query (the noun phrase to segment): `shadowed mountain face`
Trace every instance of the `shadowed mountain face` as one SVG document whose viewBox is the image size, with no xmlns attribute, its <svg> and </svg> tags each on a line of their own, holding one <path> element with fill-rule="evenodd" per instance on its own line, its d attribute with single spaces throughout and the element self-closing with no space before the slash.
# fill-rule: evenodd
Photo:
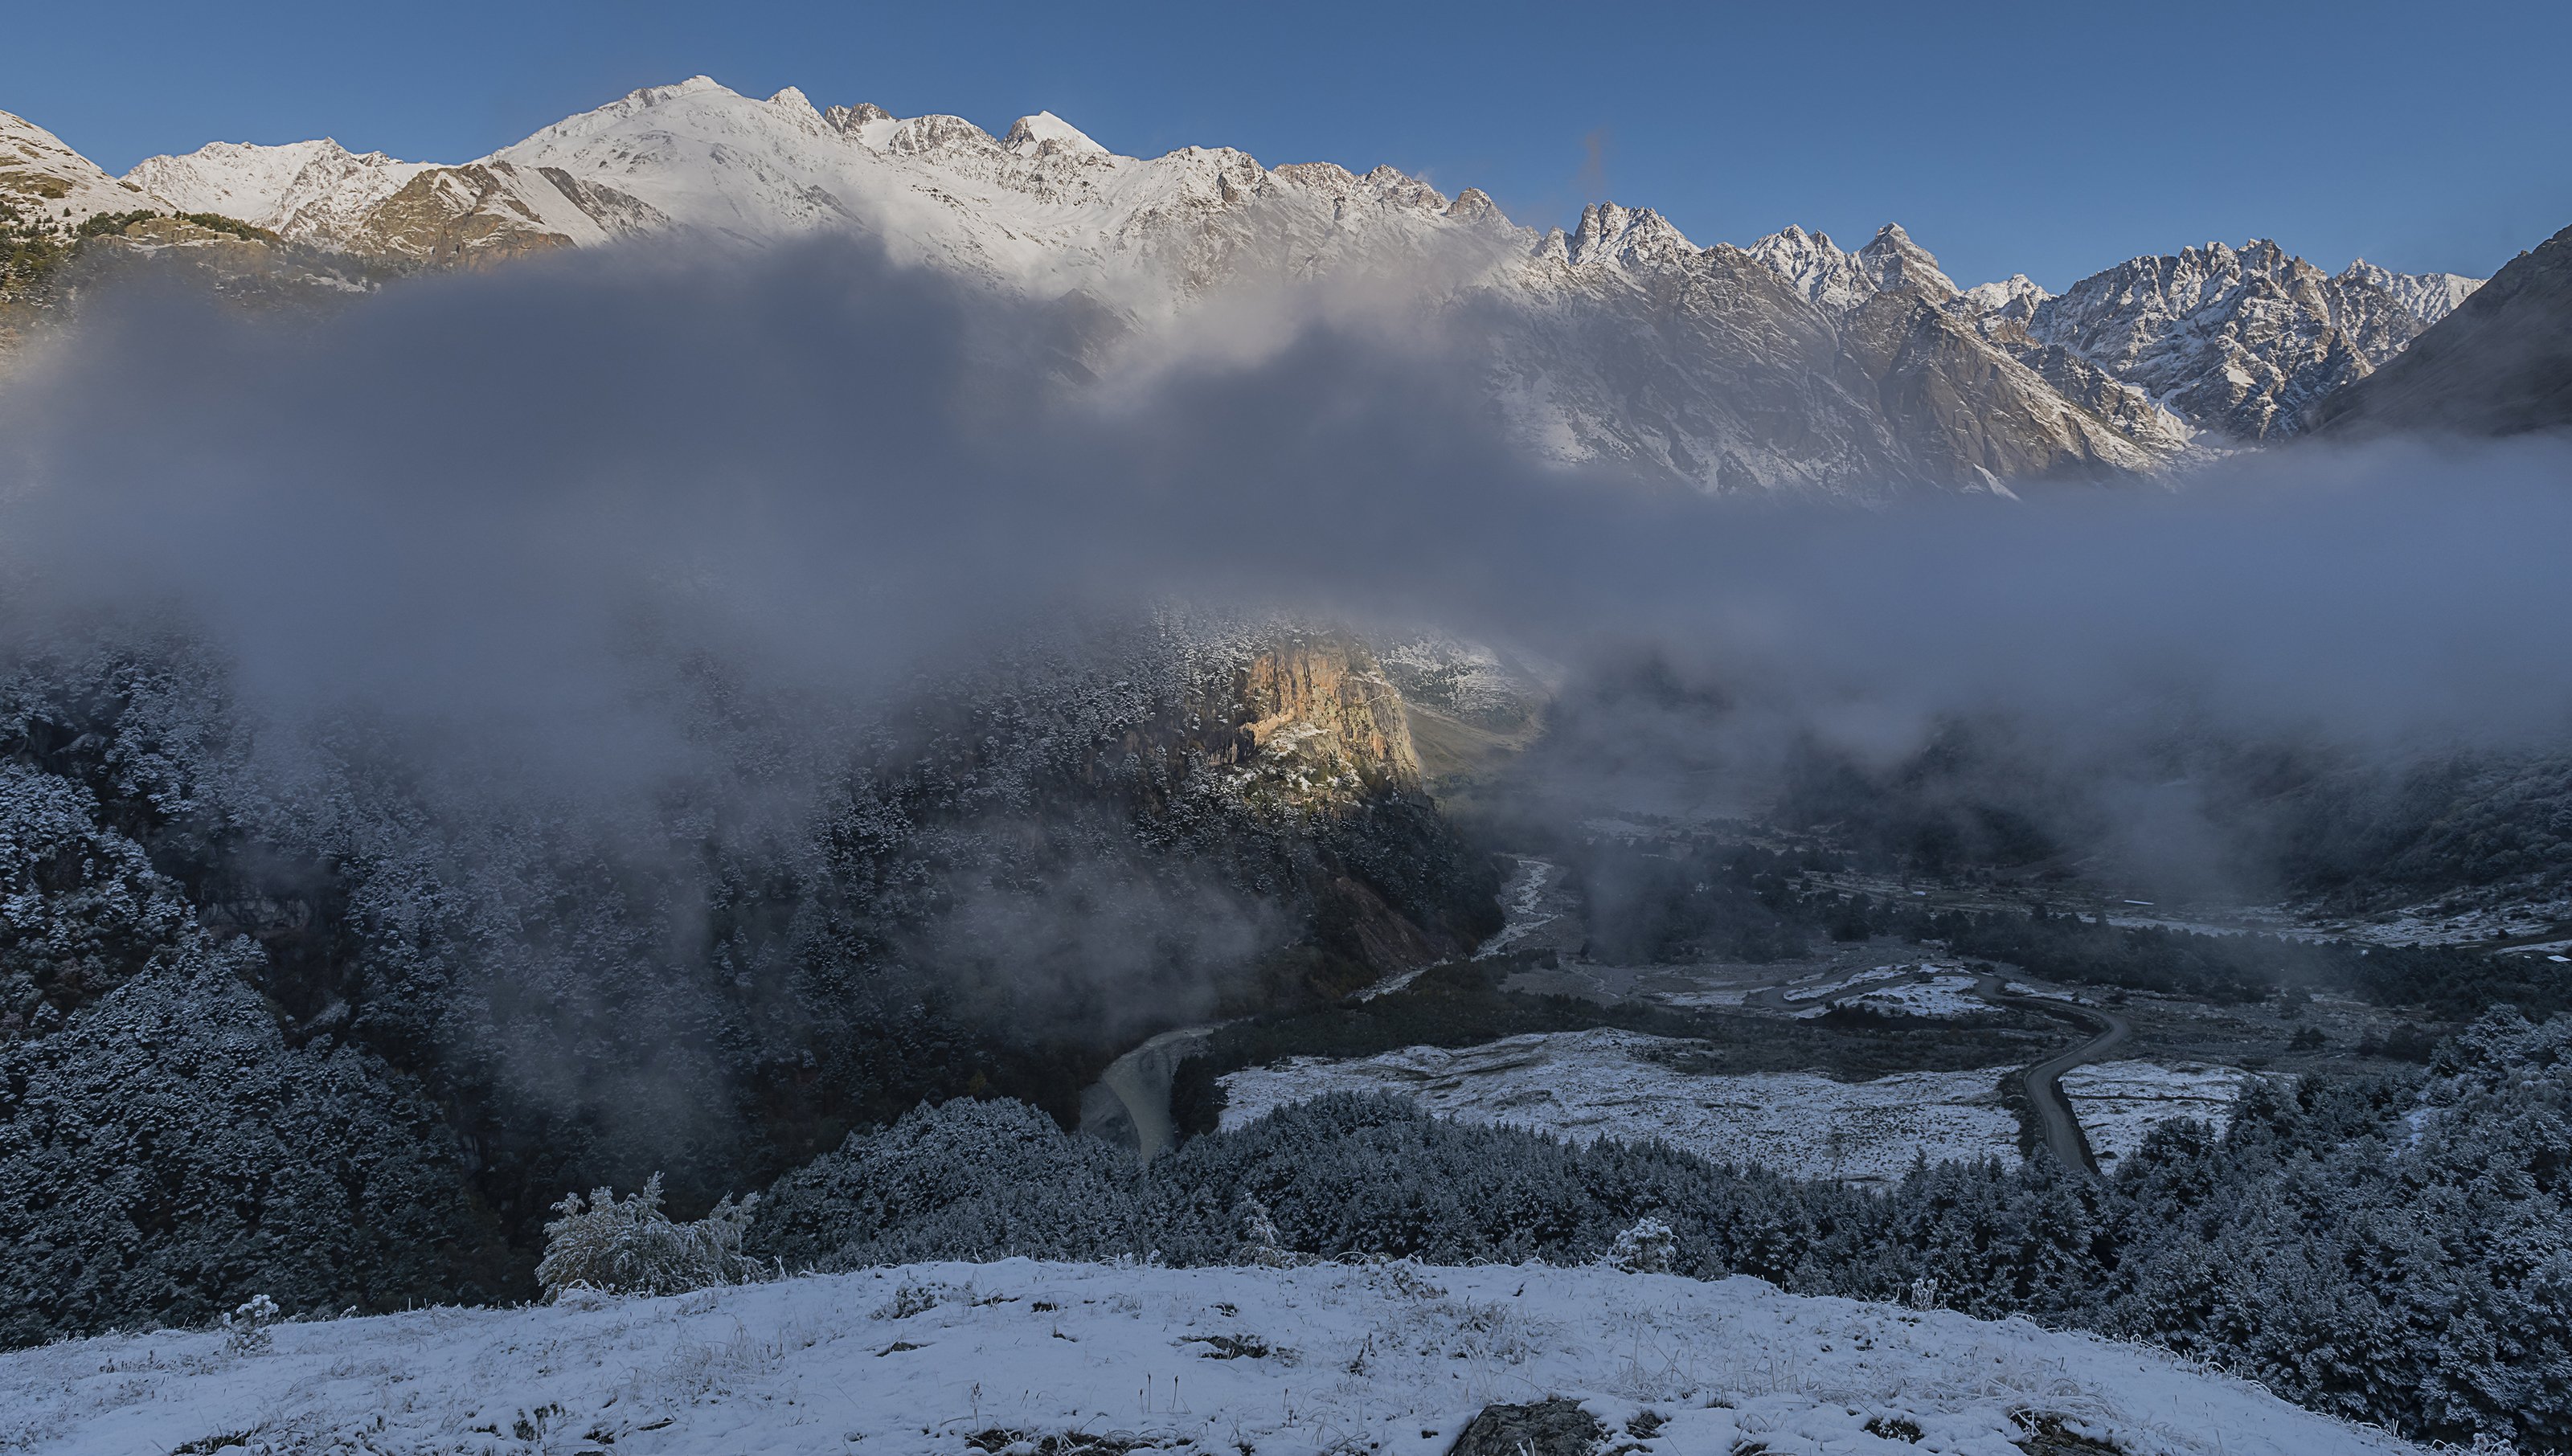
<svg viewBox="0 0 2572 1456">
<path fill-rule="evenodd" d="M 2498 436 L 2572 425 L 2572 227 L 2509 263 L 2381 370 L 2321 400 L 2312 411 L 2313 428 L 2341 438 L 2428 431 Z"/>
</svg>

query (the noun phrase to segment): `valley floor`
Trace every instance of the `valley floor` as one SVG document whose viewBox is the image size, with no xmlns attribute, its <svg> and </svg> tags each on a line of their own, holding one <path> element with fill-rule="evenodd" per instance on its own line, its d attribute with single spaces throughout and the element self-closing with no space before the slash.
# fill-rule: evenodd
<svg viewBox="0 0 2572 1456">
<path fill-rule="evenodd" d="M 92 1338 L 0 1355 L 0 1450 L 75 1453 L 530 1453 L 1000 1452 L 1045 1435 L 1083 1434 L 1073 1450 L 1184 1449 L 1209 1456 L 1445 1452 L 1483 1405 L 1573 1396 L 1628 1438 L 1617 1444 L 1637 1456 L 1740 1452 L 2018 1456 L 2039 1426 L 2101 1442 L 2038 1449 L 2276 1456 L 2411 1452 L 2418 1448 L 2297 1409 L 2250 1385 L 2188 1368 L 2162 1353 L 2012 1322 L 1784 1294 L 1747 1277 L 1709 1283 L 1608 1269 L 1389 1264 L 1180 1269 L 1004 1261 L 812 1276 L 682 1295 L 511 1309 L 447 1309 L 274 1327 L 272 1348 L 236 1353 L 219 1330 Z"/>
<path fill-rule="evenodd" d="M 2000 1082 L 2012 1068 L 1901 1074 L 1847 1083 L 1811 1071 L 1722 1077 L 1678 1070 L 1692 1043 L 1613 1030 L 1522 1035 L 1459 1050 L 1419 1046 L 1353 1060 L 1298 1059 L 1225 1076 L 1225 1128 L 1241 1127 L 1281 1105 L 1339 1091 L 1410 1096 L 1434 1114 L 1478 1123 L 1514 1126 L 1582 1142 L 1606 1136 L 1631 1142 L 1655 1139 L 1717 1163 L 1758 1165 L 1794 1176 L 1867 1184 L 1897 1182 L 1916 1160 L 2018 1163 L 2018 1120 L 2002 1105 Z"/>
</svg>

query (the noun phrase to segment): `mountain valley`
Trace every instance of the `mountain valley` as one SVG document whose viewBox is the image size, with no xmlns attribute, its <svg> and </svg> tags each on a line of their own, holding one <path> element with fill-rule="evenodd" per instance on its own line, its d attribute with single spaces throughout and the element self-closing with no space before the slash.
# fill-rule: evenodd
<svg viewBox="0 0 2572 1456">
<path fill-rule="evenodd" d="M 2553 547 L 2572 409 L 2572 228 L 2483 278 L 2316 264 L 2263 238 L 2133 256 L 2052 292 L 2023 274 L 1963 286 L 1898 224 L 1851 248 L 1801 227 L 1701 245 L 1651 208 L 1593 201 L 1565 228 L 1524 225 L 1475 188 L 1203 145 L 1126 158 L 1046 111 L 999 129 L 690 80 L 642 89 L 467 162 L 221 141 L 109 174 L 32 121 L 0 112 L 0 1447 L 243 1453 L 810 1449 L 1102 1456 L 1153 1450 L 1571 1456 L 2572 1450 L 2572 758 Z"/>
</svg>

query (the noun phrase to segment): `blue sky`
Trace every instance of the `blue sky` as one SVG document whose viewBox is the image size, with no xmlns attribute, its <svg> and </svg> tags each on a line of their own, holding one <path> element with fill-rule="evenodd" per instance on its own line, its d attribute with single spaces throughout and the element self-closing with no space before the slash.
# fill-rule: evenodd
<svg viewBox="0 0 2572 1456">
<path fill-rule="evenodd" d="M 630 3 L 446 0 L 436 6 L 96 2 L 12 9 L 0 50 L 0 108 L 26 115 L 111 169 L 216 139 L 281 142 L 321 135 L 409 158 L 460 162 L 634 88 L 703 72 L 747 94 L 799 85 L 819 104 L 872 100 L 902 115 L 950 111 L 995 129 L 1019 114 L 1050 108 L 1118 151 L 1147 155 L 1190 143 L 1239 146 L 1266 162 L 1389 163 L 1451 190 L 1479 185 L 1523 223 L 1565 223 L 1600 198 L 1658 209 L 1698 243 L 1747 241 L 1793 222 L 1853 244 L 1898 220 L 1964 283 L 2021 270 L 2054 287 L 2134 253 L 2265 235 L 2333 269 L 2359 254 L 2398 268 L 2483 273 L 2572 221 L 2571 4 L 2453 0 L 2447 4 L 2008 4 L 1649 5 L 1130 4 Z"/>
</svg>

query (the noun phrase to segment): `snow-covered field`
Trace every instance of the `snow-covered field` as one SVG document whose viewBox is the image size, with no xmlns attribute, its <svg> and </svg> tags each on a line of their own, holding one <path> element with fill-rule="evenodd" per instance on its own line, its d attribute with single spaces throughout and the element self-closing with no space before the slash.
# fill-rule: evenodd
<svg viewBox="0 0 2572 1456">
<path fill-rule="evenodd" d="M 1955 972 L 1932 975 L 1924 980 L 1879 987 L 1840 1000 L 1838 1004 L 1879 1013 L 1929 1018 L 1957 1018 L 1990 1015 L 1994 1009 L 1973 993 L 1978 978 L 1970 973 Z"/>
<path fill-rule="evenodd" d="M 2062 1075 L 2061 1087 L 2103 1168 L 2139 1149 L 2152 1127 L 2178 1118 L 2195 1118 L 2223 1129 L 2252 1076 L 2238 1068 L 2189 1064 L 2170 1067 L 2132 1060 L 2100 1063 L 2075 1068 Z"/>
<path fill-rule="evenodd" d="M 1757 988 L 1734 987 L 1650 993 L 1649 999 L 1659 1004 L 1676 1008 L 1722 1007 L 1738 1007 L 1746 1004 Z"/>
<path fill-rule="evenodd" d="M 1435 1114 L 1472 1122 L 1518 1126 L 1578 1141 L 1656 1138 L 1718 1162 L 1759 1164 L 1794 1176 L 1868 1182 L 1897 1180 L 1919 1155 L 1933 1162 L 1994 1158 L 2016 1164 L 2017 1122 L 1998 1103 L 1999 1068 L 1968 1072 L 1900 1074 L 1862 1083 L 1840 1083 L 1815 1073 L 1715 1076 L 1681 1073 L 1650 1059 L 1650 1053 L 1682 1051 L 1688 1043 L 1612 1030 L 1523 1035 L 1461 1050 L 1418 1047 L 1343 1062 L 1304 1058 L 1226 1075 L 1224 1128 L 1237 1128 L 1282 1105 L 1341 1090 L 1411 1096 Z"/>
<path fill-rule="evenodd" d="M 1990 1015 L 1994 1008 L 1974 994 L 1979 976 L 1959 968 L 1926 962 L 1916 965 L 1886 965 L 1811 984 L 1784 987 L 1779 996 L 1785 1003 L 1804 1007 L 1794 1014 L 1810 1019 L 1842 1004 L 1883 1014 L 1942 1019 Z"/>
<path fill-rule="evenodd" d="M 1792 1003 L 1824 1001 L 1840 996 L 1868 982 L 1887 979 L 1901 973 L 1905 968 L 1886 964 L 1819 983 L 1786 987 L 1781 994 L 1783 1000 Z"/>
<path fill-rule="evenodd" d="M 2164 1354 L 2025 1324 L 1785 1294 L 1751 1278 L 1710 1283 L 1601 1268 L 1361 1266 L 1189 1269 L 1010 1262 L 937 1264 L 576 1306 L 432 1311 L 276 1326 L 273 1349 L 237 1354 L 216 1331 L 100 1337 L 0 1355 L 0 1449 L 71 1453 L 950 1453 L 1018 1450 L 1013 1441 L 1074 1433 L 1105 1439 L 1069 1450 L 1183 1449 L 1204 1453 L 1443 1453 L 1484 1404 L 1575 1397 L 1616 1429 L 1647 1409 L 1667 1420 L 1630 1452 L 2019 1456 L 2031 1422 L 2052 1417 L 2135 1455 L 2327 1456 L 2417 1449 L 2296 1409 L 2250 1385 L 2186 1369 Z"/>
<path fill-rule="evenodd" d="M 2505 892 L 2491 903 L 2467 905 L 2443 901 L 2410 906 L 2378 920 L 2330 921 L 2329 929 L 2348 938 L 2392 945 L 2466 945 L 2501 938 L 2521 938 L 2540 935 L 2572 919 L 2572 896 L 2556 895 L 2543 900 L 2507 898 Z"/>
</svg>

